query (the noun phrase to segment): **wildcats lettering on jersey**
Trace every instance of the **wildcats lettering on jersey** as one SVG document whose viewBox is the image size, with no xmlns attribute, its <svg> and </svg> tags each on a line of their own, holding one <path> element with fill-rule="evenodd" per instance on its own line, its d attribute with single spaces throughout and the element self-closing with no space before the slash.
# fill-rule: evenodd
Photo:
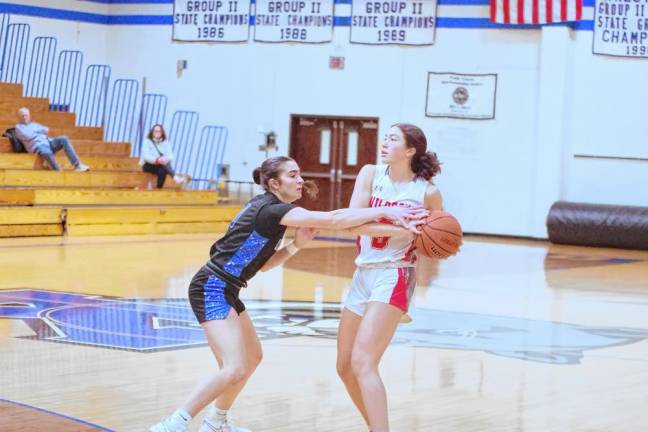
<svg viewBox="0 0 648 432">
<path fill-rule="evenodd" d="M 371 196 L 369 206 L 372 207 L 387 207 L 398 206 L 407 208 L 411 207 L 416 203 L 409 201 L 411 202 L 405 201 L 388 201 L 381 198 L 375 196 Z"/>
</svg>

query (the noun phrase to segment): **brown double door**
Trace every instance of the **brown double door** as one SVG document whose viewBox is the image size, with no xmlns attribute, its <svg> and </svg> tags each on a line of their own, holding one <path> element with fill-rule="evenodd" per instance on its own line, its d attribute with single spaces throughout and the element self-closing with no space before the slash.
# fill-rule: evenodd
<svg viewBox="0 0 648 432">
<path fill-rule="evenodd" d="M 356 177 L 363 165 L 376 163 L 378 142 L 378 118 L 338 117 L 299 115 L 292 115 L 291 123 L 290 156 L 297 161 L 301 169 L 301 174 L 304 179 L 314 181 L 319 187 L 319 196 L 315 201 L 303 197 L 297 204 L 309 209 L 325 211 L 347 207 L 352 194 Z"/>
</svg>

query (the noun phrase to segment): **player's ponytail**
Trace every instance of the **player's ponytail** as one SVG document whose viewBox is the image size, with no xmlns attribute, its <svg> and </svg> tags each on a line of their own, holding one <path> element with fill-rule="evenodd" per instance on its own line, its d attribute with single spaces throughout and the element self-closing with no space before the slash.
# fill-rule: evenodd
<svg viewBox="0 0 648 432">
<path fill-rule="evenodd" d="M 427 152 L 427 141 L 425 135 L 421 129 L 414 125 L 406 123 L 398 123 L 392 126 L 398 127 L 402 132 L 405 138 L 407 147 L 416 149 L 416 152 L 411 161 L 411 168 L 415 175 L 428 181 L 441 172 L 441 164 L 435 152 Z"/>
<path fill-rule="evenodd" d="M 261 169 L 262 168 L 258 167 L 254 169 L 253 174 L 253 180 L 255 184 L 260 185 L 261 185 Z"/>
<path fill-rule="evenodd" d="M 418 176 L 428 181 L 441 172 L 441 164 L 435 152 L 426 152 L 422 154 L 417 154 L 412 158 L 411 166 L 414 173 Z"/>
<path fill-rule="evenodd" d="M 306 194 L 309 199 L 314 200 L 318 197 L 319 189 L 316 183 L 310 180 L 304 182 L 302 186 L 303 190 Z"/>
</svg>

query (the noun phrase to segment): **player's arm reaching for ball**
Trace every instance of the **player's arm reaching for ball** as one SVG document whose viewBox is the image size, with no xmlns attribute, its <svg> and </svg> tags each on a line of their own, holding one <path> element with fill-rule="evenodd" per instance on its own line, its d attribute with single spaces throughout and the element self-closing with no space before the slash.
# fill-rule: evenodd
<svg viewBox="0 0 648 432">
<path fill-rule="evenodd" d="M 343 229 L 366 224 L 371 221 L 381 219 L 389 219 L 395 223 L 412 224 L 410 221 L 424 220 L 428 213 L 423 207 L 406 208 L 400 207 L 365 208 L 353 209 L 342 209 L 326 212 L 309 211 L 301 207 L 297 207 L 286 214 L 281 220 L 281 225 L 297 228 L 294 241 L 290 242 L 271 257 L 260 270 L 266 271 L 283 264 L 317 235 L 319 229 Z"/>
<path fill-rule="evenodd" d="M 358 226 L 381 219 L 388 219 L 393 222 L 405 226 L 412 220 L 417 220 L 424 219 L 430 213 L 421 206 L 408 208 L 395 206 L 393 207 L 355 208 L 340 209 L 327 212 L 313 211 L 298 207 L 288 212 L 281 220 L 281 225 L 300 228 L 305 227 L 320 229 L 346 229 Z"/>
<path fill-rule="evenodd" d="M 396 207 L 365 208 L 351 209 L 341 209 L 328 212 L 309 211 L 301 207 L 297 207 L 287 213 L 281 220 L 280 225 L 297 228 L 294 241 L 290 242 L 271 257 L 260 270 L 266 271 L 283 264 L 317 235 L 319 229 L 346 229 L 359 226 L 366 226 L 367 222 L 380 219 L 388 219 L 395 223 L 411 226 L 413 231 L 415 227 L 412 221 L 424 220 L 428 213 L 423 207 L 414 207 L 410 208 Z M 394 225 L 387 225 L 409 232 L 406 228 L 401 228 Z M 385 225 L 377 223 L 369 225 Z"/>
</svg>

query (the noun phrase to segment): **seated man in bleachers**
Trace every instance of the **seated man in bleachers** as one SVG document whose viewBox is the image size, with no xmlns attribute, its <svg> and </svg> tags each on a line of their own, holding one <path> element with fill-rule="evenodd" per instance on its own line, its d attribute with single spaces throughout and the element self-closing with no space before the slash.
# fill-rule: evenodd
<svg viewBox="0 0 648 432">
<path fill-rule="evenodd" d="M 42 157 L 53 170 L 59 171 L 62 169 L 57 162 L 54 154 L 63 148 L 70 162 L 75 168 L 76 171 L 88 171 L 89 167 L 81 162 L 67 136 L 60 136 L 50 139 L 47 135 L 50 129 L 31 120 L 30 110 L 24 107 L 18 110 L 19 123 L 15 127 L 16 136 L 24 146 L 29 153 L 35 153 Z"/>
</svg>

